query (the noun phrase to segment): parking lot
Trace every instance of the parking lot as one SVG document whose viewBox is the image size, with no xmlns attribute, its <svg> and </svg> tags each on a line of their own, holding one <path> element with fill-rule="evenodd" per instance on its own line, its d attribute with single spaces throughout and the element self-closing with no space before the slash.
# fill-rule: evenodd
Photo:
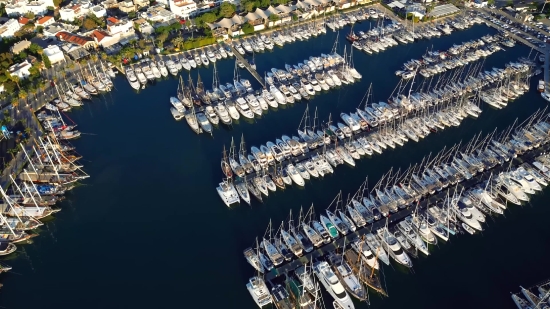
<svg viewBox="0 0 550 309">
<path fill-rule="evenodd" d="M 545 48 L 544 42 L 550 38 L 550 27 L 541 23 L 536 23 L 528 24 L 505 15 L 500 12 L 490 11 L 478 11 L 479 16 L 497 25 L 535 45 L 541 48 Z"/>
</svg>

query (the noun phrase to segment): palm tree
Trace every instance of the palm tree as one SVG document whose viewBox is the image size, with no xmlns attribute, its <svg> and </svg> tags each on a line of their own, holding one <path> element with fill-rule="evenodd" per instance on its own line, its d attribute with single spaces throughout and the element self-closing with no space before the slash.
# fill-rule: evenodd
<svg viewBox="0 0 550 309">
<path fill-rule="evenodd" d="M 19 104 L 19 98 L 17 97 L 13 97 L 11 101 L 11 103 L 12 107 L 17 108 Z"/>
<path fill-rule="evenodd" d="M 176 48 L 181 49 L 182 46 L 183 48 L 184 43 L 184 39 L 181 37 L 177 37 L 172 40 L 172 43 Z"/>
<path fill-rule="evenodd" d="M 16 83 L 18 90 L 20 90 L 21 89 L 19 84 L 20 80 L 18 76 L 17 75 L 13 75 L 8 72 L 7 71 L 8 78 L 15 83 Z"/>
<path fill-rule="evenodd" d="M 12 149 L 8 149 L 7 152 L 12 155 L 12 159 L 15 160 L 15 154 L 17 154 L 18 150 L 17 148 L 10 148 Z"/>
<path fill-rule="evenodd" d="M 18 94 L 18 95 L 20 99 L 24 99 L 26 102 L 28 106 L 28 93 L 23 89 L 21 89 Z"/>
</svg>

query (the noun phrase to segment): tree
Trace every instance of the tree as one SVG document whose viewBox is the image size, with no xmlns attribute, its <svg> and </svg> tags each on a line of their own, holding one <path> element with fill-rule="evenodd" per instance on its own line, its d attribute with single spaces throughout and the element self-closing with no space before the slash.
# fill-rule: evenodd
<svg viewBox="0 0 550 309">
<path fill-rule="evenodd" d="M 176 38 L 172 39 L 172 43 L 176 48 L 181 49 L 183 47 L 184 43 L 184 39 L 181 37 L 174 37 Z"/>
<path fill-rule="evenodd" d="M 59 7 L 62 2 L 62 0 L 53 0 L 54 5 L 55 7 Z"/>
<path fill-rule="evenodd" d="M 99 25 L 91 18 L 88 18 L 84 19 L 82 26 L 86 29 L 89 30 L 97 28 Z"/>
<path fill-rule="evenodd" d="M 16 75 L 11 75 L 7 70 L 6 73 L 9 79 L 17 85 L 18 90 L 22 90 L 20 88 L 20 83 L 19 85 L 20 80 L 18 76 Z"/>
<path fill-rule="evenodd" d="M 28 97 L 28 96 L 27 92 L 23 89 L 21 89 L 18 94 L 18 96 L 21 100 L 22 99 L 26 100 Z M 28 104 L 28 101 L 27 102 Z"/>
<path fill-rule="evenodd" d="M 292 20 L 294 21 L 298 21 L 299 18 L 298 15 L 294 14 L 292 16 Z"/>
<path fill-rule="evenodd" d="M 36 15 L 32 12 L 28 12 L 23 16 L 31 20 L 34 20 L 35 16 Z"/>
<path fill-rule="evenodd" d="M 279 20 L 280 19 L 278 15 L 276 14 L 272 14 L 267 18 L 271 21 L 274 22 Z"/>
<path fill-rule="evenodd" d="M 244 33 L 245 34 L 250 34 L 254 32 L 254 27 L 249 23 L 245 23 L 242 27 L 242 29 L 241 29 Z"/>
<path fill-rule="evenodd" d="M 17 108 L 19 105 L 19 98 L 17 97 L 13 97 L 11 101 L 11 103 L 12 107 Z"/>
<path fill-rule="evenodd" d="M 266 8 L 270 6 L 271 5 L 271 1 L 269 0 L 260 0 L 259 4 L 258 6 L 262 8 Z"/>
<path fill-rule="evenodd" d="M 43 50 L 39 45 L 35 43 L 31 43 L 31 44 L 28 49 L 28 50 L 31 54 L 36 55 L 42 54 Z"/>
<path fill-rule="evenodd" d="M 255 2 L 253 1 L 246 1 L 245 3 L 241 2 L 241 4 L 246 12 L 250 12 L 253 11 L 256 6 Z"/>
<path fill-rule="evenodd" d="M 10 148 L 12 149 L 8 149 L 7 152 L 12 155 L 12 159 L 15 160 L 15 155 L 18 153 L 18 149 L 16 148 Z"/>
<path fill-rule="evenodd" d="M 136 12 L 132 11 L 128 13 L 128 18 L 133 19 L 135 19 L 137 15 Z"/>
<path fill-rule="evenodd" d="M 222 2 L 222 3 L 219 8 L 219 15 L 222 17 L 229 18 L 233 16 L 235 14 L 236 6 L 228 2 Z"/>
<path fill-rule="evenodd" d="M 42 60 L 46 68 L 51 68 L 52 66 L 51 61 L 50 61 L 48 56 L 44 54 L 42 54 Z"/>
<path fill-rule="evenodd" d="M 168 37 L 168 32 L 163 32 L 157 35 L 157 41 L 159 46 L 162 47 L 164 43 Z"/>
</svg>

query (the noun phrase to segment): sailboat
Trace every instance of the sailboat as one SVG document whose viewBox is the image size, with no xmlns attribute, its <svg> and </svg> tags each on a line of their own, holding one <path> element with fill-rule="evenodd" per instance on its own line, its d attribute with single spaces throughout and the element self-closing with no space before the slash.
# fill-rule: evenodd
<svg viewBox="0 0 550 309">
<path fill-rule="evenodd" d="M 231 144 L 229 154 L 229 164 L 231 168 L 236 175 L 242 178 L 245 174 L 245 170 L 235 159 L 235 149 L 234 140 L 232 137 Z"/>
<path fill-rule="evenodd" d="M 240 147 L 238 157 L 240 165 L 244 168 L 246 173 L 251 173 L 255 170 L 253 165 L 248 159 L 246 152 L 246 148 L 244 139 L 244 135 L 242 135 L 241 138 Z"/>
<path fill-rule="evenodd" d="M 231 166 L 229 165 L 225 147 L 225 145 L 224 144 L 223 150 L 223 154 L 221 164 L 221 168 L 226 177 L 230 178 L 233 176 Z"/>
<path fill-rule="evenodd" d="M 202 130 L 198 123 L 197 118 L 195 114 L 195 111 L 194 106 L 191 106 L 191 110 L 189 113 L 189 111 L 185 114 L 185 118 L 188 124 L 194 132 L 198 134 L 203 132 L 202 131 Z"/>
</svg>

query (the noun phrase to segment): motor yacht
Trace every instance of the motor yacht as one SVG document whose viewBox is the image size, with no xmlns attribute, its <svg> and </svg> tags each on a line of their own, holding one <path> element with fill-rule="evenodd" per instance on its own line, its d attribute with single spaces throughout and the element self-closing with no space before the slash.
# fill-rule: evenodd
<svg viewBox="0 0 550 309">
<path fill-rule="evenodd" d="M 392 258 L 398 263 L 407 267 L 412 267 L 412 261 L 408 255 L 404 252 L 401 246 L 394 235 L 386 228 L 382 228 L 376 231 L 378 236 L 386 247 Z"/>
<path fill-rule="evenodd" d="M 313 269 L 314 273 L 318 278 L 321 283 L 338 304 L 340 304 L 342 308 L 347 309 L 355 309 L 354 305 L 351 299 L 335 274 L 331 269 L 327 262 L 322 261 L 314 264 Z"/>
<path fill-rule="evenodd" d="M 272 299 L 271 295 L 268 290 L 263 278 L 258 276 L 259 277 L 254 277 L 250 278 L 248 283 L 246 285 L 247 289 L 258 306 L 261 308 L 271 303 L 272 303 Z"/>
</svg>

